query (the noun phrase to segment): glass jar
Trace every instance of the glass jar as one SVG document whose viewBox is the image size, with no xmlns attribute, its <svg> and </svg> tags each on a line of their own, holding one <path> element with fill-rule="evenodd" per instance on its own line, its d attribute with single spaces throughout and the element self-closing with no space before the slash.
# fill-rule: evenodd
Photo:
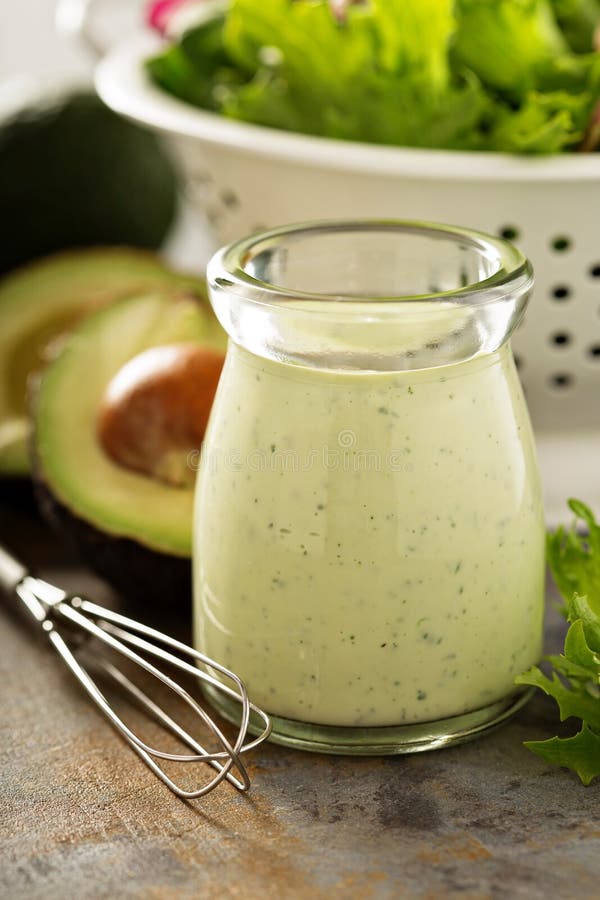
<svg viewBox="0 0 600 900">
<path fill-rule="evenodd" d="M 305 749 L 362 754 L 412 752 L 465 740 L 498 725 L 524 703 L 527 694 L 515 689 L 514 677 L 540 659 L 544 595 L 544 527 L 539 480 L 529 419 L 508 339 L 521 320 L 532 285 L 531 266 L 517 249 L 501 240 L 463 229 L 411 222 L 361 221 L 288 226 L 240 241 L 216 253 L 207 269 L 212 305 L 231 339 L 204 446 L 197 490 L 194 545 L 195 639 L 197 648 L 241 675 L 254 702 L 273 717 L 273 740 Z M 229 719 L 236 715 L 234 706 L 213 695 L 210 700 Z"/>
</svg>

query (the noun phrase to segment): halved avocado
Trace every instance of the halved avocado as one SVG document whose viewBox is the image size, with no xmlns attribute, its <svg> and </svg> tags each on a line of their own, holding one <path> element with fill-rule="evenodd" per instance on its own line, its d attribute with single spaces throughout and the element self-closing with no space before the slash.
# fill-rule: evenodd
<svg viewBox="0 0 600 900">
<path fill-rule="evenodd" d="M 48 343 L 73 326 L 83 315 L 117 297 L 128 295 L 160 285 L 184 286 L 201 293 L 205 292 L 202 283 L 170 272 L 158 257 L 148 252 L 126 247 L 103 247 L 63 253 L 45 258 L 13 272 L 0 281 L 0 475 L 26 475 L 30 469 L 26 447 L 29 428 L 26 413 L 26 382 L 30 373 L 40 366 Z"/>
<path fill-rule="evenodd" d="M 193 342 L 224 350 L 225 336 L 208 306 L 183 295 L 155 292 L 121 300 L 89 316 L 73 331 L 58 356 L 41 375 L 34 397 L 34 475 L 45 512 L 70 535 L 88 564 L 116 586 L 129 593 L 166 602 L 179 593 L 189 598 L 193 488 L 177 488 L 124 468 L 112 461 L 101 448 L 96 433 L 97 415 L 108 383 L 127 361 L 150 347 L 182 342 Z"/>
<path fill-rule="evenodd" d="M 154 250 L 161 245 L 173 222 L 177 210 L 179 186 L 173 163 L 156 135 L 119 116 L 106 107 L 97 96 L 86 90 L 65 91 L 44 83 L 36 90 L 27 91 L 22 101 L 18 100 L 18 87 L 13 93 L 17 98 L 9 114 L 0 109 L 0 193 L 4 228 L 0 249 L 0 273 L 5 273 L 36 258 L 65 249 L 103 244 L 125 244 Z"/>
</svg>

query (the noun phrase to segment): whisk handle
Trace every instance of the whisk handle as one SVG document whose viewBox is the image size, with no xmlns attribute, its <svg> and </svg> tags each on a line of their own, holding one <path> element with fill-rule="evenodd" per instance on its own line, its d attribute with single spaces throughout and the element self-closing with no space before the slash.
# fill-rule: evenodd
<svg viewBox="0 0 600 900">
<path fill-rule="evenodd" d="M 0 546 L 0 591 L 8 593 L 13 593 L 17 586 L 28 574 L 27 569 L 13 556 L 4 547 Z"/>
</svg>

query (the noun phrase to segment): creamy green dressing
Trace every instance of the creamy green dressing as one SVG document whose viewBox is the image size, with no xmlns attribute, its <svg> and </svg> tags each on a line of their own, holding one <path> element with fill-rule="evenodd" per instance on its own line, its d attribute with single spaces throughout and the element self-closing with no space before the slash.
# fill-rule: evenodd
<svg viewBox="0 0 600 900">
<path fill-rule="evenodd" d="M 273 362 L 231 345 L 211 419 L 197 491 L 195 530 L 195 646 L 241 675 L 254 702 L 273 715 L 328 725 L 377 726 L 408 724 L 449 717 L 486 706 L 512 692 L 514 677 L 540 657 L 544 589 L 544 526 L 532 437 L 521 388 L 508 347 L 477 360 L 436 369 L 394 373 L 331 372 Z"/>
</svg>

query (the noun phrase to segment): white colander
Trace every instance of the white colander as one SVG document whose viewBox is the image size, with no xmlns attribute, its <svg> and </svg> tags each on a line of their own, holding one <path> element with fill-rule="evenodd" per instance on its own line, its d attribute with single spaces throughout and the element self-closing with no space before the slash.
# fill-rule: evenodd
<svg viewBox="0 0 600 900">
<path fill-rule="evenodd" d="M 481 229 L 514 240 L 534 263 L 537 287 L 525 321 L 514 339 L 514 347 L 535 428 L 545 486 L 548 521 L 565 520 L 565 497 L 579 495 L 600 510 L 600 154 L 569 155 L 553 158 L 521 158 L 500 154 L 405 149 L 335 141 L 292 134 L 240 123 L 199 111 L 169 96 L 148 81 L 142 62 L 158 48 L 154 38 L 143 34 L 112 51 L 98 67 L 96 83 L 100 95 L 116 111 L 167 134 L 184 167 L 191 196 L 207 213 L 220 244 L 265 227 L 300 220 L 337 217 L 388 217 L 432 220 Z"/>
</svg>

